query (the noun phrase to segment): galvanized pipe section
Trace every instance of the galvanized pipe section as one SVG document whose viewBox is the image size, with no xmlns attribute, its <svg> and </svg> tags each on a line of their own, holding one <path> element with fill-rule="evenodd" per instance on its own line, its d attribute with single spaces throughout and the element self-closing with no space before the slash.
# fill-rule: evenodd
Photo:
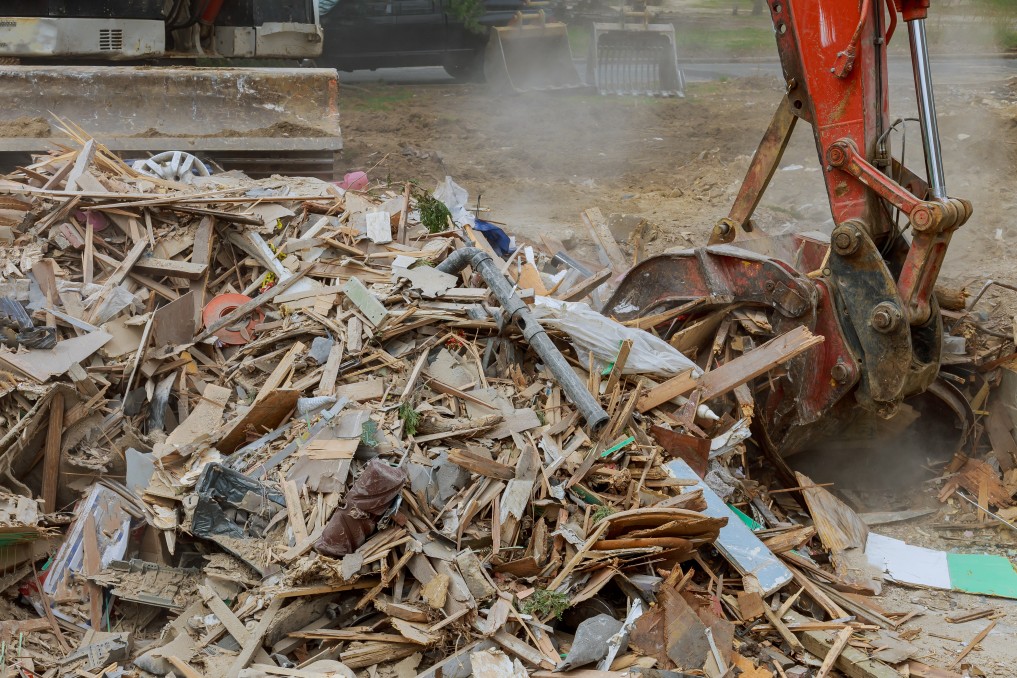
<svg viewBox="0 0 1017 678">
<path fill-rule="evenodd" d="M 579 410 L 591 431 L 596 431 L 607 423 L 609 416 L 579 378 L 522 300 L 513 293 L 513 287 L 485 251 L 472 247 L 466 247 L 454 251 L 437 268 L 444 273 L 457 274 L 468 266 L 481 275 L 509 318 L 518 326 L 527 342 L 534 349 L 551 372 L 569 399 Z"/>
<path fill-rule="evenodd" d="M 938 199 L 947 199 L 941 148 L 928 52 L 925 19 L 916 19 L 908 22 L 910 45 L 916 92 L 929 187 L 931 196 Z"/>
</svg>

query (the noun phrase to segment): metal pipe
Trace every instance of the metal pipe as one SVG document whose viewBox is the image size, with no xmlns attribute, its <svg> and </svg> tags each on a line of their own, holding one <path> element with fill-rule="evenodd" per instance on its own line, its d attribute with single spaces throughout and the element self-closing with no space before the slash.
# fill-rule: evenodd
<svg viewBox="0 0 1017 678">
<path fill-rule="evenodd" d="M 468 266 L 481 275 L 497 299 L 509 319 L 519 328 L 529 345 L 535 350 L 570 400 L 579 410 L 591 431 L 597 431 L 607 423 L 610 417 L 580 379 L 525 304 L 513 291 L 513 287 L 485 251 L 473 247 L 466 247 L 454 251 L 436 268 L 440 271 L 451 274 L 457 274 Z"/>
<path fill-rule="evenodd" d="M 925 19 L 915 19 L 908 22 L 911 53 L 919 115 L 924 149 L 928 182 L 931 196 L 937 199 L 946 199 L 947 195 L 941 148 L 928 52 Z"/>
</svg>

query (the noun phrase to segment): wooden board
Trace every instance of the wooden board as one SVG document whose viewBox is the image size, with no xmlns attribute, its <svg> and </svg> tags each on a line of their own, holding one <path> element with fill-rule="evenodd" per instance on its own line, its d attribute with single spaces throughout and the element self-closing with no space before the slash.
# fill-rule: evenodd
<svg viewBox="0 0 1017 678">
<path fill-rule="evenodd" d="M 757 348 L 714 369 L 697 380 L 688 372 L 679 375 L 651 389 L 639 400 L 638 411 L 644 412 L 679 396 L 687 395 L 697 388 L 702 390 L 702 402 L 727 393 L 740 385 L 750 381 L 823 341 L 824 337 L 813 335 L 805 326 L 800 326 L 763 344 Z"/>
<path fill-rule="evenodd" d="M 602 213 L 598 208 L 591 208 L 581 214 L 582 220 L 601 255 L 601 261 L 612 268 L 618 273 L 626 271 L 630 266 L 624 254 L 608 228 Z"/>
<path fill-rule="evenodd" d="M 188 292 L 176 300 L 157 309 L 153 316 L 152 336 L 154 347 L 159 348 L 166 346 L 177 346 L 190 343 L 195 331 L 195 303 L 196 297 L 194 292 Z"/>
<path fill-rule="evenodd" d="M 170 445 L 182 445 L 191 443 L 209 434 L 220 425 L 225 406 L 233 392 L 229 389 L 209 384 L 205 388 L 197 405 L 187 418 L 175 429 L 171 432 L 165 441 Z"/>
<path fill-rule="evenodd" d="M 247 428 L 252 427 L 258 435 L 272 430 L 281 424 L 285 418 L 293 409 L 300 394 L 300 390 L 292 389 L 275 389 L 253 405 L 246 413 L 228 424 L 229 428 L 227 433 L 222 437 L 217 445 L 217 449 L 224 454 L 231 454 L 247 441 Z"/>
<path fill-rule="evenodd" d="M 852 509 L 824 488 L 816 486 L 812 480 L 800 472 L 795 473 L 805 499 L 820 539 L 827 548 L 835 552 L 842 551 L 849 548 L 864 548 L 868 535 L 868 528 Z"/>
<path fill-rule="evenodd" d="M 346 397 L 355 402 L 362 402 L 381 399 L 384 394 L 385 388 L 385 381 L 381 378 L 376 378 L 356 382 L 351 384 L 347 384 L 339 385 L 335 390 L 335 395 L 339 397 Z"/>
<path fill-rule="evenodd" d="M 871 659 L 863 652 L 855 648 L 848 646 L 839 655 L 833 666 L 850 678 L 900 678 L 900 674 L 890 666 L 876 660 Z M 797 634 L 803 646 L 812 654 L 821 658 L 826 656 L 836 643 L 834 635 L 824 631 L 805 631 Z M 787 614 L 797 623 L 807 622 L 808 618 L 793 612 Z"/>
<path fill-rule="evenodd" d="M 168 277 L 181 278 L 189 280 L 198 280 L 203 277 L 208 267 L 207 263 L 203 264 L 165 259 L 147 258 L 142 258 L 134 265 L 133 270 L 143 274 L 159 277 Z"/>
<path fill-rule="evenodd" d="M 82 363 L 112 339 L 112 335 L 102 330 L 98 330 L 88 334 L 58 342 L 54 349 L 31 349 L 22 353 L 0 353 L 0 366 L 6 364 L 10 369 L 23 374 L 41 383 L 52 377 L 64 374 L 74 364 Z"/>
</svg>

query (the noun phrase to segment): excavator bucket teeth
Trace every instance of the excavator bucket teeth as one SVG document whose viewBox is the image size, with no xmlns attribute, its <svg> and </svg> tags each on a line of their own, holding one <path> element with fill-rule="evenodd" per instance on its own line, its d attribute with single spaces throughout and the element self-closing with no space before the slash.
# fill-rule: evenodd
<svg viewBox="0 0 1017 678">
<path fill-rule="evenodd" d="M 489 84 L 496 88 L 509 89 L 520 92 L 579 88 L 585 86 L 574 63 L 565 23 L 547 23 L 540 25 L 516 25 L 493 28 L 487 50 L 485 61 L 485 76 Z"/>
<path fill-rule="evenodd" d="M 222 68 L 101 66 L 0 66 L 0 83 L 6 104 L 0 112 L 0 153 L 40 153 L 72 144 L 60 121 L 73 125 L 127 160 L 141 160 L 165 151 L 185 151 L 213 161 L 224 168 L 238 168 L 257 175 L 286 171 L 332 178 L 335 157 L 342 148 L 338 104 L 338 76 L 334 69 L 286 68 Z"/>
<path fill-rule="evenodd" d="M 587 62 L 588 80 L 594 83 L 599 93 L 605 94 L 667 96 L 684 96 L 684 75 L 678 65 L 674 26 L 670 24 L 645 24 L 595 23 L 593 37 L 590 46 L 591 53 Z"/>
</svg>

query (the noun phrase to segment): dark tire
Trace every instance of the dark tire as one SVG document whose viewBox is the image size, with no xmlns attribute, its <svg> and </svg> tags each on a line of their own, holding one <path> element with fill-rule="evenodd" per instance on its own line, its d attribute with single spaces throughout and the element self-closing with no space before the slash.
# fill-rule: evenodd
<svg viewBox="0 0 1017 678">
<path fill-rule="evenodd" d="M 484 53 L 478 51 L 469 56 L 459 57 L 446 63 L 443 67 L 447 74 L 459 82 L 468 83 L 477 83 L 484 82 Z"/>
</svg>

